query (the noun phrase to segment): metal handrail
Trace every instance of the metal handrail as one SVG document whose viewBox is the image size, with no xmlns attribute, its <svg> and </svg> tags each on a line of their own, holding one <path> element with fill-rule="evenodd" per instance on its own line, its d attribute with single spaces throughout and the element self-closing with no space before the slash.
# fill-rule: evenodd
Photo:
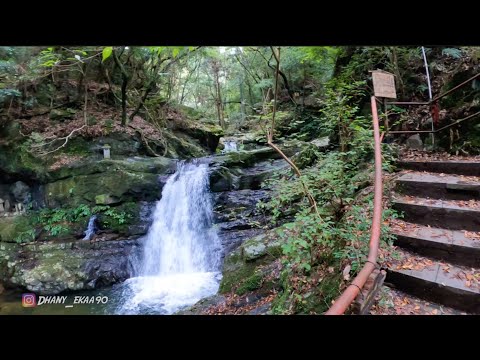
<svg viewBox="0 0 480 360">
<path fill-rule="evenodd" d="M 377 104 L 378 99 L 372 95 L 371 101 L 374 135 L 375 167 L 374 202 L 374 209 L 371 230 L 368 259 L 356 277 L 324 315 L 340 315 L 345 313 L 345 312 L 360 292 L 371 274 L 378 267 L 377 260 L 381 229 L 382 205 L 383 188 L 382 179 L 381 147 L 381 143 L 384 133 L 380 137 Z M 467 80 L 444 93 L 434 98 L 427 102 L 390 102 L 386 104 L 407 105 L 428 105 L 436 103 L 441 98 L 458 89 L 477 78 L 480 77 L 480 73 Z M 435 133 L 480 114 L 480 112 L 477 112 L 453 123 L 436 130 L 428 131 L 408 131 L 417 133 L 422 132 Z M 391 131 L 390 133 L 400 133 Z"/>
<path fill-rule="evenodd" d="M 387 102 L 384 104 L 389 105 L 428 105 L 437 104 L 440 99 L 459 89 L 467 84 L 480 77 L 480 73 L 479 73 L 461 83 L 457 85 L 451 89 L 435 97 L 427 102 Z M 434 134 L 445 129 L 457 124 L 463 121 L 473 117 L 480 113 L 475 113 L 463 119 L 458 120 L 437 130 L 431 129 L 433 130 L 408 130 L 390 131 L 386 128 L 386 132 L 390 134 L 428 133 Z M 386 119 L 386 124 L 388 124 L 388 112 L 385 113 Z"/>
<path fill-rule="evenodd" d="M 361 290 L 373 271 L 377 266 L 377 259 L 381 228 L 382 206 L 382 197 L 383 193 L 382 176 L 381 149 L 381 139 L 379 129 L 379 125 L 376 99 L 373 95 L 371 98 L 371 105 L 373 121 L 374 137 L 375 165 L 374 204 L 374 208 L 369 248 L 369 252 L 367 261 L 361 270 L 349 286 L 345 290 L 341 295 L 324 315 L 339 315 L 343 314 L 353 301 Z"/>
</svg>

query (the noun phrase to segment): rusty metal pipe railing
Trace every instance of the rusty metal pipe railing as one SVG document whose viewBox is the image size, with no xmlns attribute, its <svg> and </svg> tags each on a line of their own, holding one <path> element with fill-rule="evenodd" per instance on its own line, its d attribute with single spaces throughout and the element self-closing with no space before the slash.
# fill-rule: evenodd
<svg viewBox="0 0 480 360">
<path fill-rule="evenodd" d="M 442 94 L 437 96 L 433 98 L 430 102 L 431 103 L 435 102 L 454 91 L 462 87 L 468 83 L 474 80 L 480 76 L 480 72 L 472 77 L 458 85 Z"/>
<path fill-rule="evenodd" d="M 457 120 L 454 122 L 443 127 L 442 128 L 431 131 L 432 130 L 413 130 L 395 131 L 391 131 L 388 133 L 393 134 L 398 134 L 419 133 L 437 133 L 451 127 L 469 119 L 477 116 L 480 115 L 480 111 L 466 117 L 462 119 Z"/>
<path fill-rule="evenodd" d="M 387 105 L 428 105 L 431 103 L 429 102 L 387 102 Z"/>
<path fill-rule="evenodd" d="M 354 300 L 363 287 L 370 275 L 377 266 L 377 259 L 381 228 L 382 206 L 382 197 L 383 193 L 382 176 L 381 146 L 376 98 L 372 95 L 371 101 L 374 135 L 375 167 L 374 202 L 374 208 L 369 247 L 369 252 L 367 261 L 364 266 L 352 282 L 338 299 L 334 303 L 324 315 L 339 315 L 343 314 Z"/>
<path fill-rule="evenodd" d="M 429 105 L 436 102 L 442 98 L 464 86 L 475 79 L 480 77 L 480 72 L 472 77 L 457 85 L 451 89 L 442 94 L 439 95 L 427 102 L 387 102 L 387 105 Z"/>
<path fill-rule="evenodd" d="M 393 105 L 404 105 L 408 106 L 413 105 L 433 105 L 433 109 L 431 107 L 432 115 L 438 122 L 438 102 L 440 99 L 457 90 L 476 79 L 480 77 L 480 73 L 473 76 L 449 90 L 444 93 L 437 96 L 433 98 L 427 102 L 386 102 L 384 106 Z M 464 119 L 458 120 L 453 123 L 436 130 L 433 127 L 435 121 L 432 122 L 432 130 L 430 131 L 423 130 L 421 131 L 410 130 L 404 131 L 389 131 L 388 124 L 388 112 L 386 112 L 385 116 L 385 129 L 387 133 L 392 134 L 398 134 L 421 133 L 427 133 L 434 134 L 445 129 L 457 124 L 461 122 L 477 115 L 478 114 L 474 114 Z M 436 106 L 436 112 L 433 110 Z"/>
</svg>

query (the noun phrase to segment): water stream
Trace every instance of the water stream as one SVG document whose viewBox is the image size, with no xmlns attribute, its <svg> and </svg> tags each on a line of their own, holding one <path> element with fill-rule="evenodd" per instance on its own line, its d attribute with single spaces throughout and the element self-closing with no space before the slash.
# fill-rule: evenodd
<svg viewBox="0 0 480 360">
<path fill-rule="evenodd" d="M 219 287 L 221 250 L 220 242 L 213 225 L 213 215 L 209 189 L 208 164 L 190 163 L 180 162 L 176 172 L 169 178 L 163 189 L 161 200 L 157 202 L 153 217 L 153 222 L 144 240 L 143 256 L 133 262 L 136 276 L 129 279 L 120 285 L 122 289 L 122 301 L 116 312 L 120 314 L 170 314 L 205 297 L 216 293 Z"/>
<path fill-rule="evenodd" d="M 224 144 L 224 148 L 223 152 L 226 153 L 230 152 L 234 152 L 238 151 L 237 147 L 237 143 L 234 141 L 225 141 Z"/>
<path fill-rule="evenodd" d="M 84 236 L 83 240 L 90 240 L 93 235 L 95 234 L 96 230 L 95 222 L 97 217 L 97 215 L 94 215 L 90 217 L 87 227 L 87 229 L 85 232 L 85 238 Z"/>
</svg>

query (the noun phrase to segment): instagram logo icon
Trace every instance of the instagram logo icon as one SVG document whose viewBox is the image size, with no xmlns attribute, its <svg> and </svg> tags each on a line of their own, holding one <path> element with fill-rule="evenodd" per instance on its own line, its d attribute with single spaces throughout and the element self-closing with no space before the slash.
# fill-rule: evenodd
<svg viewBox="0 0 480 360">
<path fill-rule="evenodd" d="M 22 306 L 25 307 L 35 307 L 36 305 L 36 298 L 35 294 L 31 293 L 24 293 L 26 294 L 22 294 Z"/>
</svg>

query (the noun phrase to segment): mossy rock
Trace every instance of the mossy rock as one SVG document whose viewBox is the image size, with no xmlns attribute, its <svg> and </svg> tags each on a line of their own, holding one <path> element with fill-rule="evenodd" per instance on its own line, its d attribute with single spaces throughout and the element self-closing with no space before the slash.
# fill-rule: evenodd
<svg viewBox="0 0 480 360">
<path fill-rule="evenodd" d="M 208 155 L 204 148 L 200 144 L 200 143 L 186 134 L 179 131 L 172 132 L 165 132 L 164 135 L 168 144 L 167 151 L 167 156 L 175 158 L 189 158 L 202 157 Z"/>
<path fill-rule="evenodd" d="M 35 228 L 33 224 L 33 220 L 30 216 L 26 215 L 18 215 L 20 216 L 6 217 L 0 217 L 0 241 L 5 242 L 26 242 L 34 240 L 35 236 Z"/>
<path fill-rule="evenodd" d="M 110 285 L 116 282 L 124 280 L 129 277 L 128 262 L 128 256 L 130 252 L 139 249 L 137 240 L 120 240 L 118 241 L 109 241 L 93 244 L 88 241 L 57 243 L 28 244 L 23 246 L 12 244 L 0 243 L 0 281 L 11 286 L 18 286 L 40 294 L 51 295 L 66 291 L 85 290 Z"/>
<path fill-rule="evenodd" d="M 158 192 L 151 189 L 158 189 L 157 175 L 149 173 L 139 173 L 122 170 L 115 171 L 96 174 L 76 176 L 51 183 L 45 185 L 45 198 L 48 206 L 53 207 L 75 206 L 84 203 L 91 204 L 95 203 L 95 198 L 99 193 L 116 200 L 116 202 L 122 202 L 140 200 L 152 200 L 158 198 Z"/>
<path fill-rule="evenodd" d="M 131 158 L 115 160 L 113 159 L 104 159 L 100 160 L 93 158 L 84 159 L 61 168 L 57 170 L 51 171 L 49 175 L 52 180 L 59 180 L 75 176 L 111 172 L 122 170 L 128 171 L 134 173 L 145 173 L 160 174 L 172 172 L 176 164 L 172 160 L 162 157 L 156 157 L 154 158 Z"/>
<path fill-rule="evenodd" d="M 47 176 L 46 162 L 42 159 L 33 157 L 27 150 L 27 146 L 22 142 L 22 138 L 16 141 L 11 139 L 13 141 L 4 146 L 0 146 L 0 173 L 4 173 L 16 179 L 21 178 L 33 180 L 45 180 Z"/>
<path fill-rule="evenodd" d="M 279 258 L 282 254 L 281 248 L 282 240 L 276 238 L 273 231 L 269 233 L 257 236 L 244 242 L 241 246 L 227 256 L 224 261 L 223 276 L 220 286 L 219 293 L 225 293 L 229 292 L 234 288 L 239 285 L 240 292 L 247 291 L 252 291 L 248 288 L 253 288 L 258 282 L 255 275 L 258 266 L 268 264 Z"/>
<path fill-rule="evenodd" d="M 241 284 L 237 289 L 236 291 L 237 295 L 244 295 L 245 293 L 259 289 L 262 285 L 263 276 L 260 272 L 255 272 L 254 274 L 244 280 Z"/>
<path fill-rule="evenodd" d="M 190 136 L 198 140 L 201 145 L 207 148 L 211 151 L 214 152 L 217 147 L 219 143 L 220 138 L 224 135 L 224 131 L 219 125 L 206 123 L 198 121 L 189 127 L 184 129 L 184 132 Z"/>
<path fill-rule="evenodd" d="M 75 115 L 77 111 L 73 109 L 67 108 L 65 109 L 55 109 L 51 110 L 49 115 L 50 119 L 54 121 L 58 120 L 59 121 L 63 121 L 68 119 L 72 119 Z"/>
</svg>

